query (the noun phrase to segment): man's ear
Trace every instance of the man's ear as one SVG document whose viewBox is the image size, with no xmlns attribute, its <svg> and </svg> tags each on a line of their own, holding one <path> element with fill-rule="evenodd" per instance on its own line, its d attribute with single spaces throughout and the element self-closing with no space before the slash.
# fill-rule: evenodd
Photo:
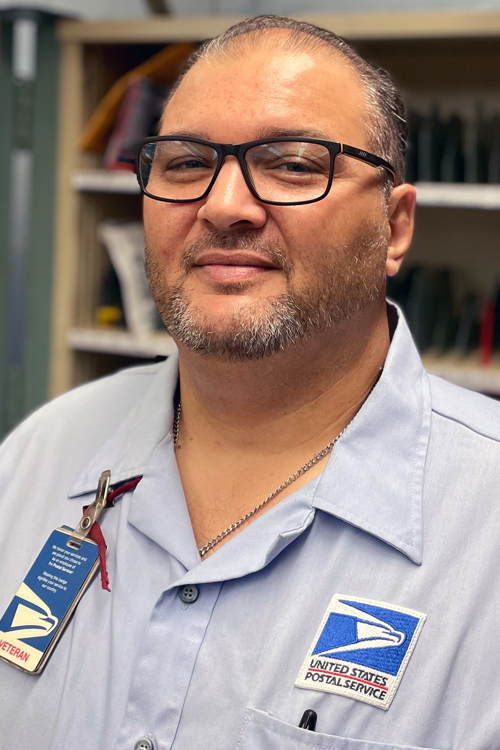
<svg viewBox="0 0 500 750">
<path fill-rule="evenodd" d="M 388 212 L 390 231 L 390 236 L 387 254 L 386 271 L 386 276 L 394 276 L 398 272 L 410 245 L 413 235 L 416 200 L 416 190 L 414 186 L 406 183 L 394 188 L 389 199 Z"/>
</svg>

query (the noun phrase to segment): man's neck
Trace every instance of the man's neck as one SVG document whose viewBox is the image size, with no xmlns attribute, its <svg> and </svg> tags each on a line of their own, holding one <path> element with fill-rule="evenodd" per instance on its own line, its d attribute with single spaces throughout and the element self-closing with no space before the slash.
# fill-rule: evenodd
<svg viewBox="0 0 500 750">
<path fill-rule="evenodd" d="M 223 447 L 229 445 L 238 450 L 245 450 L 257 443 L 278 454 L 297 447 L 297 440 L 306 450 L 309 443 L 312 451 L 323 442 L 327 443 L 350 422 L 375 383 L 385 360 L 390 341 L 385 305 L 378 304 L 365 310 L 353 319 L 307 339 L 300 344 L 269 357 L 251 361 L 228 361 L 187 351 L 180 346 L 180 376 L 184 433 L 207 445 L 215 442 Z"/>
</svg>

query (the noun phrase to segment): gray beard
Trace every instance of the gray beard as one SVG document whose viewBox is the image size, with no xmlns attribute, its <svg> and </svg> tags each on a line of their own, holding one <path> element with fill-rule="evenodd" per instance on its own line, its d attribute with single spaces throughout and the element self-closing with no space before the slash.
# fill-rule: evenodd
<svg viewBox="0 0 500 750">
<path fill-rule="evenodd" d="M 287 281 L 287 293 L 269 301 L 257 300 L 251 310 L 247 304 L 243 310 L 234 312 L 218 330 L 186 295 L 183 281 L 175 285 L 165 285 L 164 276 L 151 250 L 146 250 L 146 266 L 151 287 L 160 314 L 172 337 L 192 351 L 232 360 L 262 359 L 303 341 L 314 334 L 322 332 L 351 318 L 383 294 L 385 290 L 385 270 L 387 242 L 383 229 L 379 227 L 369 232 L 360 232 L 353 242 L 341 249 L 326 248 L 315 266 L 308 289 L 299 291 L 293 288 L 293 267 L 281 251 L 264 244 L 256 233 L 251 231 L 243 235 L 230 235 L 214 231 L 187 250 L 181 262 L 183 273 L 188 273 L 194 258 L 206 249 L 254 249 L 281 269 Z M 248 285 L 244 282 L 230 285 L 221 285 L 219 292 L 229 294 L 243 293 Z"/>
</svg>

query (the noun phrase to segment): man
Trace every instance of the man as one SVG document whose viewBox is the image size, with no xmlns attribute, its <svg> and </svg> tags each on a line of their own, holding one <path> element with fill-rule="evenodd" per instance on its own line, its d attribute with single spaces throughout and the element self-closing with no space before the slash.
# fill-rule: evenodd
<svg viewBox="0 0 500 750">
<path fill-rule="evenodd" d="M 111 486 L 143 478 L 100 517 L 107 548 L 110 594 L 94 579 L 40 676 L 28 675 L 1 662 L 1 748 L 221 749 L 488 748 L 500 747 L 495 690 L 500 659 L 496 638 L 500 593 L 494 566 L 499 537 L 496 466 L 499 459 L 500 415 L 495 403 L 426 375 L 403 319 L 385 300 L 385 276 L 397 273 L 411 240 L 416 190 L 403 182 L 404 128 L 400 98 L 385 74 L 372 68 L 331 33 L 287 19 L 264 17 L 242 23 L 204 47 L 167 103 L 159 138 L 147 140 L 140 152 L 139 177 L 143 189 L 148 271 L 159 309 L 179 347 L 179 356 L 157 365 L 131 369 L 76 390 L 38 411 L 6 441 L 1 456 L 3 612 L 51 531 L 65 522 L 74 529 L 94 496 L 102 470 L 111 470 Z M 25 652 L 7 647 L 11 661 Z M 12 643 L 14 625 L 2 641 Z"/>
</svg>

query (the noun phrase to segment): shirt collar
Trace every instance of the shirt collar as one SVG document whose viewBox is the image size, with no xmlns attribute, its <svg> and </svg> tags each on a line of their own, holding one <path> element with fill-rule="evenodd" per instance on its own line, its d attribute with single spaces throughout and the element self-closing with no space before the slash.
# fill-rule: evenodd
<svg viewBox="0 0 500 750">
<path fill-rule="evenodd" d="M 399 320 L 391 344 L 383 371 L 378 383 L 335 447 L 328 463 L 323 472 L 313 503 L 315 507 L 333 515 L 383 540 L 403 552 L 415 563 L 421 564 L 423 555 L 422 502 L 425 462 L 430 430 L 431 403 L 428 379 L 403 316 L 399 312 Z"/>
<path fill-rule="evenodd" d="M 422 502 L 424 468 L 430 429 L 431 404 L 428 380 L 403 316 L 399 312 L 399 317 L 381 378 L 361 409 L 338 442 L 322 474 L 313 499 L 313 507 L 335 516 L 379 538 L 403 552 L 415 563 L 421 564 L 423 555 Z M 110 468 L 113 484 L 144 473 L 155 450 L 171 429 L 173 418 L 173 397 L 178 377 L 178 355 L 172 355 L 159 369 L 150 386 L 137 405 L 84 469 L 70 490 L 69 498 L 95 491 L 102 470 Z"/>
<path fill-rule="evenodd" d="M 75 481 L 67 495 L 71 498 L 97 490 L 98 479 L 103 469 L 110 469 L 113 485 L 144 473 L 156 448 L 171 430 L 173 419 L 173 398 L 178 378 L 178 357 L 176 352 L 166 360 L 158 370 L 151 384 L 137 404 L 97 452 Z"/>
</svg>

